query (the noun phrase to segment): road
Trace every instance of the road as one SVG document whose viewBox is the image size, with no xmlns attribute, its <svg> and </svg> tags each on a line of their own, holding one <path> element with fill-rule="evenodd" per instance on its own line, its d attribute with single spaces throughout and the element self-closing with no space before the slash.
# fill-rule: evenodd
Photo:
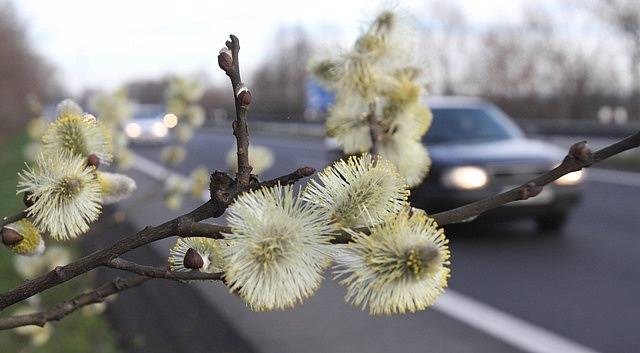
<svg viewBox="0 0 640 353">
<path fill-rule="evenodd" d="M 202 292 L 256 346 L 267 352 L 494 352 L 553 351 L 552 338 L 557 337 L 575 343 L 575 352 L 640 352 L 637 320 L 640 316 L 640 306 L 637 299 L 640 292 L 640 213 L 637 206 L 640 199 L 640 185 L 615 183 L 604 177 L 586 181 L 588 191 L 562 234 L 542 234 L 528 221 L 495 225 L 474 225 L 446 228 L 452 251 L 451 292 L 487 306 L 500 315 L 486 317 L 488 327 L 494 324 L 494 333 L 487 331 L 478 315 L 489 315 L 484 312 L 464 311 L 462 319 L 449 313 L 457 304 L 402 317 L 371 318 L 341 302 L 344 290 L 328 277 L 317 295 L 295 309 L 283 312 L 254 314 L 221 285 L 200 285 Z M 264 180 L 306 165 L 320 169 L 328 163 L 322 141 L 318 139 L 252 136 L 252 143 L 269 147 L 276 155 L 275 165 L 262 176 Z M 219 169 L 225 167 L 226 152 L 234 146 L 231 134 L 204 132 L 197 134 L 189 145 L 189 158 L 174 171 L 185 174 L 200 164 Z M 122 205 L 140 226 L 160 222 L 175 214 L 164 209 L 159 201 L 146 201 L 149 207 L 141 208 L 135 198 Z M 139 195 L 159 190 L 157 182 L 140 172 L 132 171 L 140 187 Z M 151 160 L 158 160 L 160 147 L 143 146 L 134 148 L 137 153 Z M 525 329 L 508 321 L 492 320 L 503 314 L 521 321 Z M 552 336 L 532 336 L 527 327 L 540 328 Z M 169 245 L 165 242 L 157 246 L 162 252 Z M 197 205 L 194 201 L 186 204 L 185 209 Z"/>
</svg>

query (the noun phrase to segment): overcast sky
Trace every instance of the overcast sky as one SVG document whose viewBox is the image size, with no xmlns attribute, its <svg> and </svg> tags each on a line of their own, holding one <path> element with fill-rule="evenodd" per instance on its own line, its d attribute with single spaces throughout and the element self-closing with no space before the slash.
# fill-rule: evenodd
<svg viewBox="0 0 640 353">
<path fill-rule="evenodd" d="M 57 67 L 63 83 L 75 93 L 86 87 L 114 88 L 129 79 L 154 77 L 168 73 L 188 74 L 203 73 L 214 81 L 224 79 L 216 64 L 217 52 L 231 32 L 241 39 L 243 68 L 249 72 L 264 59 L 274 42 L 274 34 L 278 28 L 285 26 L 301 26 L 314 40 L 347 44 L 354 39 L 366 20 L 384 6 L 390 4 L 422 21 L 430 16 L 428 1 L 415 1 L 377 2 L 369 0 L 327 0 L 306 2 L 289 0 L 247 1 L 167 0 L 119 0 L 101 1 L 79 0 L 13 0 L 19 16 L 26 24 L 33 42 L 37 49 Z M 458 0 L 466 16 L 474 27 L 480 28 L 498 23 L 518 22 L 522 6 L 527 0 Z M 552 11 L 558 12 L 562 2 L 554 1 L 538 1 Z"/>
</svg>

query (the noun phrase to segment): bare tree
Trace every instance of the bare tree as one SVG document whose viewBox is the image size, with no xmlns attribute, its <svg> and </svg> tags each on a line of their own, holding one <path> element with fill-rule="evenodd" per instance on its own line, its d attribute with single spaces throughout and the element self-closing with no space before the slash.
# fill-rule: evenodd
<svg viewBox="0 0 640 353">
<path fill-rule="evenodd" d="M 139 103 L 146 104 L 162 104 L 165 99 L 165 92 L 169 84 L 169 77 L 164 77 L 160 79 L 136 80 L 131 81 L 125 84 L 128 96 Z"/>
<path fill-rule="evenodd" d="M 0 3 L 0 117 L 3 123 L 3 127 L 0 131 L 0 139 L 3 134 L 8 134 L 23 126 L 30 117 L 25 97 L 31 95 L 46 100 L 53 97 L 56 91 L 60 92 L 52 67 L 34 51 L 30 44 L 24 27 L 17 17 L 15 11 L 10 3 Z"/>
<path fill-rule="evenodd" d="M 602 20 L 625 37 L 628 43 L 630 52 L 629 69 L 632 79 L 632 94 L 636 96 L 640 95 L 640 2 L 633 0 L 592 0 L 587 4 L 587 8 L 598 18 Z"/>
<path fill-rule="evenodd" d="M 467 35 L 468 27 L 467 20 L 459 6 L 450 2 L 432 2 L 429 7 L 429 11 L 434 15 L 426 22 L 425 35 L 423 38 L 431 66 L 438 69 L 427 72 L 431 82 L 432 87 L 438 92 L 444 94 L 453 94 L 459 88 L 459 83 L 454 74 L 455 70 L 460 67 L 459 58 L 464 58 L 470 49 L 467 42 Z"/>
<path fill-rule="evenodd" d="M 618 86 L 617 73 L 606 61 L 611 59 L 612 54 L 602 50 L 601 43 L 595 45 L 574 40 L 567 34 L 559 31 L 557 25 L 543 9 L 534 7 L 525 9 L 524 22 L 519 25 L 493 29 L 479 36 L 480 46 L 473 56 L 474 61 L 467 63 L 469 67 L 467 80 L 473 83 L 474 89 L 473 93 L 487 97 L 499 103 L 509 112 L 520 117 L 532 116 L 537 117 L 582 119 L 590 117 L 598 109 L 594 105 L 594 97 L 606 97 L 620 92 L 616 90 Z"/>
<path fill-rule="evenodd" d="M 254 83 L 256 96 L 260 98 L 260 103 L 254 109 L 259 113 L 270 115 L 293 117 L 301 117 L 305 107 L 305 87 L 307 74 L 306 66 L 311 50 L 311 45 L 304 31 L 299 28 L 287 29 L 283 28 L 278 31 L 271 55 L 265 61 L 256 72 L 252 79 Z"/>
</svg>

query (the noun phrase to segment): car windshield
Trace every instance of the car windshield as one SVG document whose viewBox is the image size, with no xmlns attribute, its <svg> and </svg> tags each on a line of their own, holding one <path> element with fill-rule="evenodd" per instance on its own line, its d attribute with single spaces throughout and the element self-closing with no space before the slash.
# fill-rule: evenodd
<svg viewBox="0 0 640 353">
<path fill-rule="evenodd" d="M 432 109 L 433 115 L 433 121 L 429 130 L 424 139 L 426 143 L 438 144 L 447 143 L 468 143 L 489 142 L 503 140 L 512 138 L 519 133 L 517 128 L 501 112 L 496 109 L 469 108 L 438 108 Z"/>
<path fill-rule="evenodd" d="M 161 118 L 164 112 L 164 108 L 158 104 L 158 106 L 154 105 L 140 105 L 135 111 L 133 115 L 133 119 L 138 120 L 156 120 Z"/>
</svg>

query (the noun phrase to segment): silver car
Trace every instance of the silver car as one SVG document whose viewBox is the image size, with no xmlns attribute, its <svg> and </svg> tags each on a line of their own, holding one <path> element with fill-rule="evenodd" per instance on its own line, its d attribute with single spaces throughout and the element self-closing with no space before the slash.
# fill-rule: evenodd
<svg viewBox="0 0 640 353">
<path fill-rule="evenodd" d="M 136 106 L 132 119 L 125 124 L 123 128 L 126 135 L 132 143 L 151 144 L 163 144 L 169 142 L 170 138 L 170 129 L 172 126 L 171 114 L 165 114 L 164 106 L 159 105 L 141 104 Z"/>
</svg>

